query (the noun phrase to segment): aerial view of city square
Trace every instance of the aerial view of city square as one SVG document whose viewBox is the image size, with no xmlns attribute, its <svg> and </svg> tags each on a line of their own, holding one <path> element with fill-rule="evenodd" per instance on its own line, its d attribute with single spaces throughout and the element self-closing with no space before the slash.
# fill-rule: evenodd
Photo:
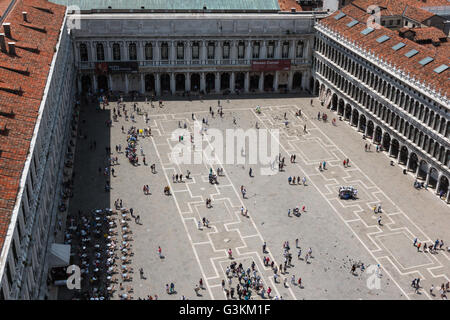
<svg viewBox="0 0 450 320">
<path fill-rule="evenodd" d="M 217 312 L 244 315 L 237 305 L 255 303 L 255 313 L 266 314 L 274 300 L 446 300 L 450 292 L 450 0 L 0 0 L 0 300 L 173 300 L 176 313 L 212 317 L 212 309 L 190 308 L 184 299 L 199 305 L 223 301 L 228 307 Z"/>
</svg>

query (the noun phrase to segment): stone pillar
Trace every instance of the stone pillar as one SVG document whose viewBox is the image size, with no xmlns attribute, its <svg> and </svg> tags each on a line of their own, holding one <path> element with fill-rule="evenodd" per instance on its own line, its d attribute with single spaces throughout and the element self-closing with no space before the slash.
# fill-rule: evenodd
<svg viewBox="0 0 450 320">
<path fill-rule="evenodd" d="M 124 74 L 125 80 L 125 94 L 128 94 L 129 92 L 129 85 L 128 78 L 128 74 Z"/>
<path fill-rule="evenodd" d="M 185 74 L 185 91 L 189 92 L 190 90 L 191 92 L 191 83 L 190 79 L 191 75 L 189 72 Z"/>
<path fill-rule="evenodd" d="M 274 58 L 277 59 L 281 59 L 281 50 L 282 52 L 281 47 L 282 41 L 280 40 L 276 40 L 275 42 L 276 48 L 275 46 L 275 51 Z"/>
<path fill-rule="evenodd" d="M 78 89 L 78 93 L 81 94 L 82 90 L 82 85 L 81 76 L 79 76 L 77 77 Z"/>
<path fill-rule="evenodd" d="M 249 72 L 245 72 L 245 76 L 244 89 L 245 93 L 248 93 L 249 91 L 249 87 L 250 77 Z"/>
<path fill-rule="evenodd" d="M 113 85 L 112 78 L 111 74 L 108 74 L 108 85 L 109 91 L 113 91 Z"/>
<path fill-rule="evenodd" d="M 206 84 L 205 83 L 205 73 L 203 72 L 199 75 L 201 76 L 200 81 L 200 89 L 201 91 L 205 91 Z"/>
<path fill-rule="evenodd" d="M 450 187 L 449 189 L 446 196 L 446 202 L 449 203 L 450 203 Z"/>
<path fill-rule="evenodd" d="M 266 59 L 267 57 L 267 41 L 265 40 L 261 42 L 261 47 L 260 58 L 262 59 Z"/>
<path fill-rule="evenodd" d="M 234 40 L 230 42 L 231 45 L 230 52 L 231 50 L 230 55 L 231 63 L 234 64 L 236 64 L 238 49 L 238 42 Z"/>
<path fill-rule="evenodd" d="M 176 43 L 175 41 L 171 41 L 170 43 L 169 56 L 170 64 L 176 64 L 177 57 L 176 56 Z"/>
<path fill-rule="evenodd" d="M 215 64 L 220 64 L 220 63 L 222 59 L 222 45 L 223 45 L 222 41 L 217 41 L 215 44 Z"/>
<path fill-rule="evenodd" d="M 288 91 L 291 91 L 292 90 L 293 80 L 293 72 L 291 71 L 289 71 L 288 80 Z"/>
<path fill-rule="evenodd" d="M 245 55 L 245 59 L 250 61 L 252 58 L 252 43 L 249 39 L 249 41 L 247 41 L 247 46 L 246 51 L 244 57 Z"/>
<path fill-rule="evenodd" d="M 207 54 L 206 41 L 201 41 L 200 56 L 200 60 L 201 60 L 200 64 L 207 64 Z"/>
<path fill-rule="evenodd" d="M 175 75 L 172 71 L 170 74 L 170 88 L 171 94 L 175 94 L 176 90 L 175 81 Z"/>
<path fill-rule="evenodd" d="M 142 72 L 140 75 L 140 92 L 141 94 L 145 94 L 145 82 L 144 75 Z"/>
<path fill-rule="evenodd" d="M 229 86 L 232 93 L 234 92 L 235 88 L 235 72 L 231 72 L 230 80 L 230 84 Z"/>
<path fill-rule="evenodd" d="M 259 80 L 259 84 L 258 88 L 259 92 L 263 92 L 264 90 L 264 72 L 261 72 L 260 75 Z"/>
<path fill-rule="evenodd" d="M 190 65 L 191 63 L 192 65 L 192 42 L 190 41 L 185 41 L 185 56 L 186 64 Z"/>
<path fill-rule="evenodd" d="M 161 95 L 161 84 L 160 75 L 161 74 L 157 73 L 155 75 L 155 92 L 157 96 Z"/>
<path fill-rule="evenodd" d="M 274 78 L 274 82 L 273 86 L 274 92 L 278 92 L 278 83 L 279 71 L 276 71 L 275 74 Z"/>
<path fill-rule="evenodd" d="M 146 45 L 142 42 L 138 41 L 137 43 L 136 41 L 137 51 L 137 60 L 139 61 L 143 61 L 145 60 L 144 51 L 144 45 Z"/>
<path fill-rule="evenodd" d="M 289 49 L 288 58 L 291 59 L 295 59 L 295 42 L 294 40 L 290 40 L 289 43 Z"/>
<path fill-rule="evenodd" d="M 93 80 L 93 90 L 95 94 L 98 90 L 97 79 L 97 78 L 95 74 L 92 76 Z"/>
<path fill-rule="evenodd" d="M 160 46 L 158 41 L 155 41 L 153 45 L 153 59 L 157 65 L 158 64 L 160 63 Z"/>
<path fill-rule="evenodd" d="M 221 73 L 217 72 L 215 74 L 215 91 L 216 93 L 220 93 L 221 91 L 220 74 Z"/>
</svg>

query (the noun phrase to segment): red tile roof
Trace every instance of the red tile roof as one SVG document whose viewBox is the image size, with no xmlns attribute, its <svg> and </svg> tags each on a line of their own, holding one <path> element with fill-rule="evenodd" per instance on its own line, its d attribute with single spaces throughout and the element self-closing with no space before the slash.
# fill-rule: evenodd
<svg viewBox="0 0 450 320">
<path fill-rule="evenodd" d="M 29 150 L 32 137 L 51 64 L 54 55 L 65 13 L 65 7 L 43 0 L 17 0 L 12 9 L 3 21 L 11 24 L 11 39 L 5 37 L 6 46 L 8 50 L 8 42 L 15 42 L 16 50 L 15 56 L 0 51 L 0 130 L 6 126 L 7 132 L 0 131 L 0 249 L 2 248 L 12 212 L 17 197 L 21 177 Z M 24 22 L 22 14 L 23 10 L 28 13 L 28 22 Z"/>
<path fill-rule="evenodd" d="M 278 0 L 279 8 L 280 6 L 281 11 L 289 11 L 292 9 L 290 8 L 295 8 L 297 12 L 298 11 L 302 11 L 302 7 L 295 1 L 297 0 Z"/>
<path fill-rule="evenodd" d="M 364 11 L 370 6 L 377 6 L 380 8 L 380 12 L 381 16 L 403 16 L 419 22 L 422 22 L 435 15 L 432 13 L 415 6 L 407 0 L 356 0 L 351 3 L 355 6 L 359 8 Z"/>
<path fill-rule="evenodd" d="M 412 40 L 417 41 L 431 40 L 434 42 L 441 42 L 440 38 L 441 39 L 446 39 L 447 37 L 445 33 L 441 30 L 437 28 L 433 27 L 420 27 L 422 28 L 417 28 L 403 29 L 399 30 L 399 34 L 401 35 L 407 33 L 405 32 L 410 32 L 414 35 Z"/>
<path fill-rule="evenodd" d="M 366 23 L 366 18 L 359 12 L 355 11 L 352 4 L 341 9 L 347 15 L 339 20 L 334 18 L 340 11 L 334 13 L 326 18 L 322 19 L 320 23 L 338 33 L 357 45 L 381 58 L 385 61 L 395 66 L 416 79 L 429 85 L 437 91 L 441 90 L 441 94 L 450 97 L 450 68 L 437 75 L 433 70 L 443 64 L 449 65 L 450 51 L 444 52 L 440 50 L 427 48 L 410 40 L 402 38 L 396 32 L 384 27 L 381 27 L 366 35 L 361 34 L 361 31 L 367 28 Z M 420 65 L 418 62 L 429 56 L 435 59 L 424 66 Z M 412 49 L 416 49 L 420 52 L 410 58 L 403 55 Z M 381 35 L 386 35 L 391 38 L 381 44 L 376 41 Z M 399 42 L 403 42 L 407 45 L 396 51 L 391 48 Z M 352 27 L 348 27 L 347 24 L 354 19 L 358 20 L 362 22 Z"/>
</svg>

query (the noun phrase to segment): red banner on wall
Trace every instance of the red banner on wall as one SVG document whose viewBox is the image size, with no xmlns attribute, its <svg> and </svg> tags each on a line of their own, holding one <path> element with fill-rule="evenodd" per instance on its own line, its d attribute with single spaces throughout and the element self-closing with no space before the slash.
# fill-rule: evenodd
<svg viewBox="0 0 450 320">
<path fill-rule="evenodd" d="M 284 59 L 280 60 L 252 60 L 251 63 L 251 70 L 254 71 L 262 71 L 260 72 L 269 71 L 289 71 L 291 66 L 291 60 L 289 59 Z"/>
</svg>

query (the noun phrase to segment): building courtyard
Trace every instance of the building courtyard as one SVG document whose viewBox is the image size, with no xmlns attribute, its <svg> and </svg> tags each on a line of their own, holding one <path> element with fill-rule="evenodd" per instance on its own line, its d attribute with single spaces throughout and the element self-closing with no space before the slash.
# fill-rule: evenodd
<svg viewBox="0 0 450 320">
<path fill-rule="evenodd" d="M 74 195 L 69 204 L 69 215 L 77 217 L 79 211 L 88 215 L 95 209 L 114 208 L 115 200 L 122 199 L 124 208 L 133 208 L 134 216 L 140 215 L 139 224 L 132 219 L 127 223 L 132 232 L 131 280 L 124 282 L 119 273 L 111 277 L 114 281 L 112 299 L 120 299 L 124 293 L 135 299 L 158 295 L 158 299 L 227 299 L 221 283 L 230 288 L 225 271 L 232 261 L 242 264 L 245 271 L 253 262 L 265 288 L 272 287 L 271 298 L 296 299 L 435 299 L 440 297 L 430 295 L 429 288 L 449 281 L 450 256 L 446 248 L 448 229 L 445 225 L 449 206 L 427 190 L 416 190 L 413 186 L 415 176 L 404 173 L 399 163 L 391 167 L 388 155 L 375 151 L 375 145 L 368 151 L 363 147 L 371 141 L 361 139 L 362 135 L 315 99 L 287 95 L 237 96 L 228 100 L 224 96 L 203 100 L 197 99 L 163 101 L 163 106 L 145 101 L 125 101 L 120 104 L 121 116 L 109 127 L 106 122 L 113 119 L 113 110 L 119 108 L 116 100 L 103 107 L 97 102 L 82 103 L 80 117 L 74 169 L 75 174 Z M 248 165 L 250 149 L 235 150 L 246 158 L 246 164 L 227 163 L 178 164 L 171 161 L 170 154 L 179 141 L 171 136 L 185 124 L 191 133 L 196 120 L 201 125 L 202 118 L 208 119 L 207 129 L 252 129 L 257 123 L 260 129 L 279 129 L 280 156 L 285 158 L 286 167 L 267 176 L 258 164 Z M 137 145 L 138 165 L 133 165 L 125 156 L 127 132 L 131 126 L 142 129 L 150 127 L 152 135 L 138 138 Z M 293 261 L 284 275 L 280 273 L 276 284 L 271 266 L 263 264 L 263 257 L 267 257 L 278 266 L 284 262 L 283 245 L 288 240 Z M 433 253 L 420 251 L 413 244 L 414 238 L 431 246 L 437 238 L 444 241 L 444 248 Z M 338 199 L 339 186 L 354 186 L 358 191 L 357 198 L 352 200 Z M 114 175 L 105 176 L 104 169 L 109 163 L 108 158 L 117 156 L 119 164 L 113 165 Z M 223 168 L 223 174 L 217 177 L 218 184 L 209 183 L 208 178 L 211 168 L 215 174 L 217 167 Z M 306 177 L 306 183 L 288 184 L 288 176 Z M 202 141 L 204 157 L 211 142 L 207 130 Z M 410 282 L 420 277 L 422 289 L 416 292 Z M 59 298 L 71 298 L 71 292 L 61 288 Z M 287 214 L 297 206 L 306 210 L 299 215 Z M 205 287 L 197 295 L 194 290 L 201 278 Z M 165 285 L 175 284 L 175 293 L 167 295 Z M 81 291 L 103 286 L 84 283 Z M 174 182 L 172 176 L 183 173 L 183 182 Z M 364 272 L 359 268 L 351 272 L 352 264 L 365 265 Z M 197 224 L 204 217 L 209 220 L 209 227 Z M 327 114 L 327 122 L 317 118 L 318 112 Z M 382 205 L 382 213 L 373 213 L 373 206 Z M 111 191 L 105 192 L 105 180 L 110 180 Z M 300 260 L 295 243 L 296 238 L 302 251 Z M 223 118 L 218 115 L 218 98 L 223 111 Z M 191 145 L 189 136 L 184 136 L 182 144 Z M 248 191 L 244 199 L 240 193 L 241 185 Z M 164 186 L 170 186 L 171 195 L 164 195 Z M 125 119 L 122 105 L 133 118 Z M 150 194 L 144 195 L 143 185 L 149 185 Z M 209 197 L 213 207 L 207 208 L 204 201 Z M 309 247 L 312 251 L 310 259 L 304 260 Z M 241 206 L 249 211 L 247 216 L 241 215 Z M 296 157 L 295 164 L 287 161 L 294 153 Z M 327 168 L 320 171 L 318 167 L 324 160 Z M 231 286 L 235 287 L 239 280 L 232 277 Z M 227 249 L 232 249 L 233 259 L 229 259 Z M 351 160 L 348 166 L 343 165 L 344 158 Z M 263 298 L 253 292 L 251 299 Z M 142 163 L 141 147 L 147 164 Z M 111 148 L 111 155 L 105 154 L 105 148 Z M 151 164 L 156 165 L 156 173 L 152 173 Z M 266 253 L 261 250 L 265 241 L 267 246 Z M 158 246 L 162 249 L 162 259 L 158 254 Z M 115 152 L 120 143 L 122 152 Z M 251 166 L 254 177 L 248 176 Z M 135 103 L 140 112 L 133 111 Z M 146 125 L 145 113 L 150 117 Z M 291 283 L 292 274 L 296 284 Z"/>
</svg>

